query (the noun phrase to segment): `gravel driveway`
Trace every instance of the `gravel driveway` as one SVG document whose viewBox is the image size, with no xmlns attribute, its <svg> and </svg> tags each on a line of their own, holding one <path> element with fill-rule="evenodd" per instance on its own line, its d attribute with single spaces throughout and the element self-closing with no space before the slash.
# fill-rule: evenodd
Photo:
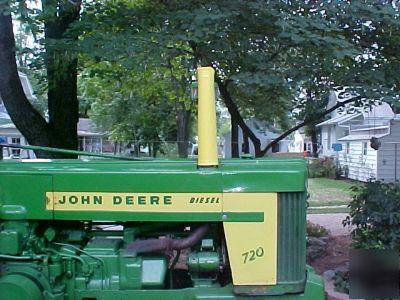
<svg viewBox="0 0 400 300">
<path fill-rule="evenodd" d="M 308 214 L 306 219 L 313 223 L 318 224 L 324 227 L 330 231 L 333 236 L 345 235 L 349 235 L 350 233 L 348 226 L 344 227 L 343 228 L 342 221 L 349 215 L 345 213 L 334 213 L 330 214 Z"/>
<path fill-rule="evenodd" d="M 347 226 L 343 228 L 342 221 L 349 215 L 345 213 L 334 213 L 330 214 L 308 214 L 306 219 L 313 223 L 318 224 L 324 227 L 330 231 L 333 236 L 341 236 L 350 234 L 349 228 Z M 334 288 L 333 281 L 329 281 L 324 277 L 325 286 L 325 290 L 327 293 L 327 300 L 346 300 L 350 297 L 346 294 L 336 292 Z"/>
</svg>

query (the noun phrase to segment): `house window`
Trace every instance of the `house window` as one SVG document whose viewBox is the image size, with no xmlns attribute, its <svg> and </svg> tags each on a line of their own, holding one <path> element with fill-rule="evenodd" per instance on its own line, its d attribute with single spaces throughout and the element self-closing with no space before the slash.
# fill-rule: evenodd
<svg viewBox="0 0 400 300">
<path fill-rule="evenodd" d="M 369 143 L 365 142 L 363 144 L 363 154 L 364 156 L 367 155 L 368 144 Z"/>
<path fill-rule="evenodd" d="M 21 138 L 17 137 L 12 137 L 11 139 L 11 143 L 13 144 L 20 145 L 21 143 Z M 11 150 L 11 154 L 14 156 L 20 156 L 20 150 L 22 149 L 18 149 L 12 148 Z"/>
<path fill-rule="evenodd" d="M 346 154 L 349 154 L 350 150 L 350 143 L 348 142 L 346 142 Z"/>
<path fill-rule="evenodd" d="M 21 139 L 18 137 L 14 137 L 11 139 L 11 143 L 14 144 L 18 144 L 19 145 L 21 143 Z"/>
</svg>

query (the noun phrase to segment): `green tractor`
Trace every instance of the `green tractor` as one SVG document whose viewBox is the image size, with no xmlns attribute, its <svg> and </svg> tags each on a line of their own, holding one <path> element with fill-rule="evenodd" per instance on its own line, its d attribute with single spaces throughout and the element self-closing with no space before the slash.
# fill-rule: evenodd
<svg viewBox="0 0 400 300">
<path fill-rule="evenodd" d="M 214 83 L 214 70 L 208 67 L 198 69 L 199 97 L 198 138 L 198 160 L 142 160 L 130 161 L 114 158 L 91 160 L 32 160 L 26 161 L 4 160 L 0 162 L 0 299 L 23 300 L 54 300 L 75 299 L 79 300 L 132 299 L 251 299 L 304 299 L 317 300 L 325 298 L 322 279 L 306 266 L 306 162 L 302 159 L 257 159 L 217 160 Z M 82 154 L 78 152 L 43 147 L 21 146 L 26 148 Z"/>
</svg>

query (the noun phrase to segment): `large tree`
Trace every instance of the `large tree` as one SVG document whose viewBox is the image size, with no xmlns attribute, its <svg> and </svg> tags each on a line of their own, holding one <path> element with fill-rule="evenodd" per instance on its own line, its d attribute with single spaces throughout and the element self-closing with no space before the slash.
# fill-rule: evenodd
<svg viewBox="0 0 400 300">
<path fill-rule="evenodd" d="M 168 66 L 150 67 L 146 69 L 137 67 L 128 69 L 116 63 L 100 62 L 87 67 L 81 77 L 80 84 L 83 97 L 90 102 L 91 109 L 88 113 L 101 129 L 110 133 L 112 139 L 119 142 L 130 143 L 134 146 L 137 156 L 140 146 L 147 146 L 153 156 L 157 156 L 157 152 L 165 152 L 169 154 L 174 145 L 178 145 L 178 154 L 182 157 L 187 157 L 188 151 L 189 128 L 190 120 L 181 120 L 181 113 L 191 115 L 191 103 L 188 91 L 184 90 L 185 85 L 178 81 L 173 71 L 169 71 Z M 179 132 L 187 133 L 182 137 Z M 89 72 L 94 72 L 90 76 Z"/>
<path fill-rule="evenodd" d="M 249 139 L 254 145 L 256 156 L 263 156 L 270 149 L 270 145 L 263 147 L 261 142 L 245 123 L 246 117 L 255 116 L 262 120 L 280 124 L 283 129 L 287 125 L 288 115 L 291 109 L 291 104 L 300 83 L 319 76 L 317 72 L 329 73 L 341 60 L 353 59 L 360 54 L 351 42 L 345 39 L 342 31 L 339 27 L 337 20 L 329 18 L 324 11 L 330 7 L 325 2 L 283 1 L 207 1 L 184 3 L 172 1 L 167 4 L 163 14 L 169 27 L 162 33 L 170 39 L 176 38 L 189 44 L 196 59 L 203 64 L 212 64 L 217 70 L 217 81 L 221 96 L 231 116 L 232 140 L 232 156 L 238 156 L 238 125 L 242 131 L 245 139 Z M 305 52 L 310 57 L 322 57 L 317 71 L 312 65 L 308 65 L 302 60 Z"/>
<path fill-rule="evenodd" d="M 19 79 L 16 61 L 15 43 L 10 3 L 3 0 L 0 5 L 0 66 L 0 94 L 11 119 L 30 144 L 35 145 L 73 149 L 77 149 L 77 133 L 78 111 L 77 86 L 77 60 L 75 52 L 67 47 L 55 47 L 61 40 L 65 46 L 77 40 L 77 33 L 68 31 L 70 27 L 79 17 L 81 2 L 48 0 L 43 2 L 42 20 L 44 20 L 45 50 L 43 54 L 47 73 L 48 93 L 48 121 L 33 107 L 26 97 Z M 43 157 L 61 157 L 65 155 L 37 151 L 37 155 Z"/>
<path fill-rule="evenodd" d="M 283 138 L 302 126 L 319 122 L 329 111 L 319 110 L 323 90 L 344 86 L 352 97 L 343 103 L 370 99 L 391 100 L 398 89 L 398 79 L 394 75 L 398 67 L 398 10 L 391 2 L 347 1 L 264 1 L 260 0 L 244 1 L 207 0 L 197 1 L 149 1 L 129 2 L 121 0 L 88 4 L 78 25 L 63 33 L 63 39 L 76 37 L 76 32 L 85 32 L 78 44 L 80 51 L 93 62 L 102 61 L 110 62 L 112 67 L 121 65 L 127 70 L 158 70 L 160 64 L 166 66 L 171 60 L 181 66 L 172 69 L 185 70 L 186 81 L 179 77 L 163 78 L 175 84 L 180 82 L 187 86 L 191 74 L 197 65 L 213 65 L 217 70 L 217 82 L 222 99 L 231 116 L 234 157 L 238 156 L 237 141 L 238 125 L 246 137 L 254 144 L 257 156 L 262 156 Z M 292 103 L 299 90 L 311 91 L 308 104 L 297 108 L 304 109 L 300 122 L 264 148 L 245 122 L 246 117 L 254 116 L 267 121 L 281 124 L 282 128 L 289 125 L 288 120 L 291 115 Z M 178 125 L 191 108 L 183 100 L 180 104 L 182 113 L 176 112 Z M 51 60 L 46 59 L 47 67 L 51 69 Z"/>
<path fill-rule="evenodd" d="M 150 8 L 154 5 L 149 2 L 106 1 L 101 7 L 96 5 L 87 6 L 79 25 L 79 30 L 84 32 L 79 42 L 80 50 L 83 58 L 86 78 L 82 83 L 83 89 L 91 90 L 91 95 L 85 93 L 84 98 L 88 96 L 92 99 L 92 110 L 88 113 L 98 124 L 112 133 L 112 137 L 118 140 L 134 140 L 143 144 L 151 142 L 166 144 L 174 141 L 178 148 L 179 157 L 187 157 L 194 104 L 190 98 L 191 78 L 193 71 L 193 61 L 188 52 L 189 47 L 170 41 L 155 39 L 153 32 L 159 31 L 159 25 L 156 12 Z M 118 112 L 123 105 L 127 110 L 123 116 L 118 116 Z M 95 83 L 96 89 L 91 88 Z"/>
</svg>

